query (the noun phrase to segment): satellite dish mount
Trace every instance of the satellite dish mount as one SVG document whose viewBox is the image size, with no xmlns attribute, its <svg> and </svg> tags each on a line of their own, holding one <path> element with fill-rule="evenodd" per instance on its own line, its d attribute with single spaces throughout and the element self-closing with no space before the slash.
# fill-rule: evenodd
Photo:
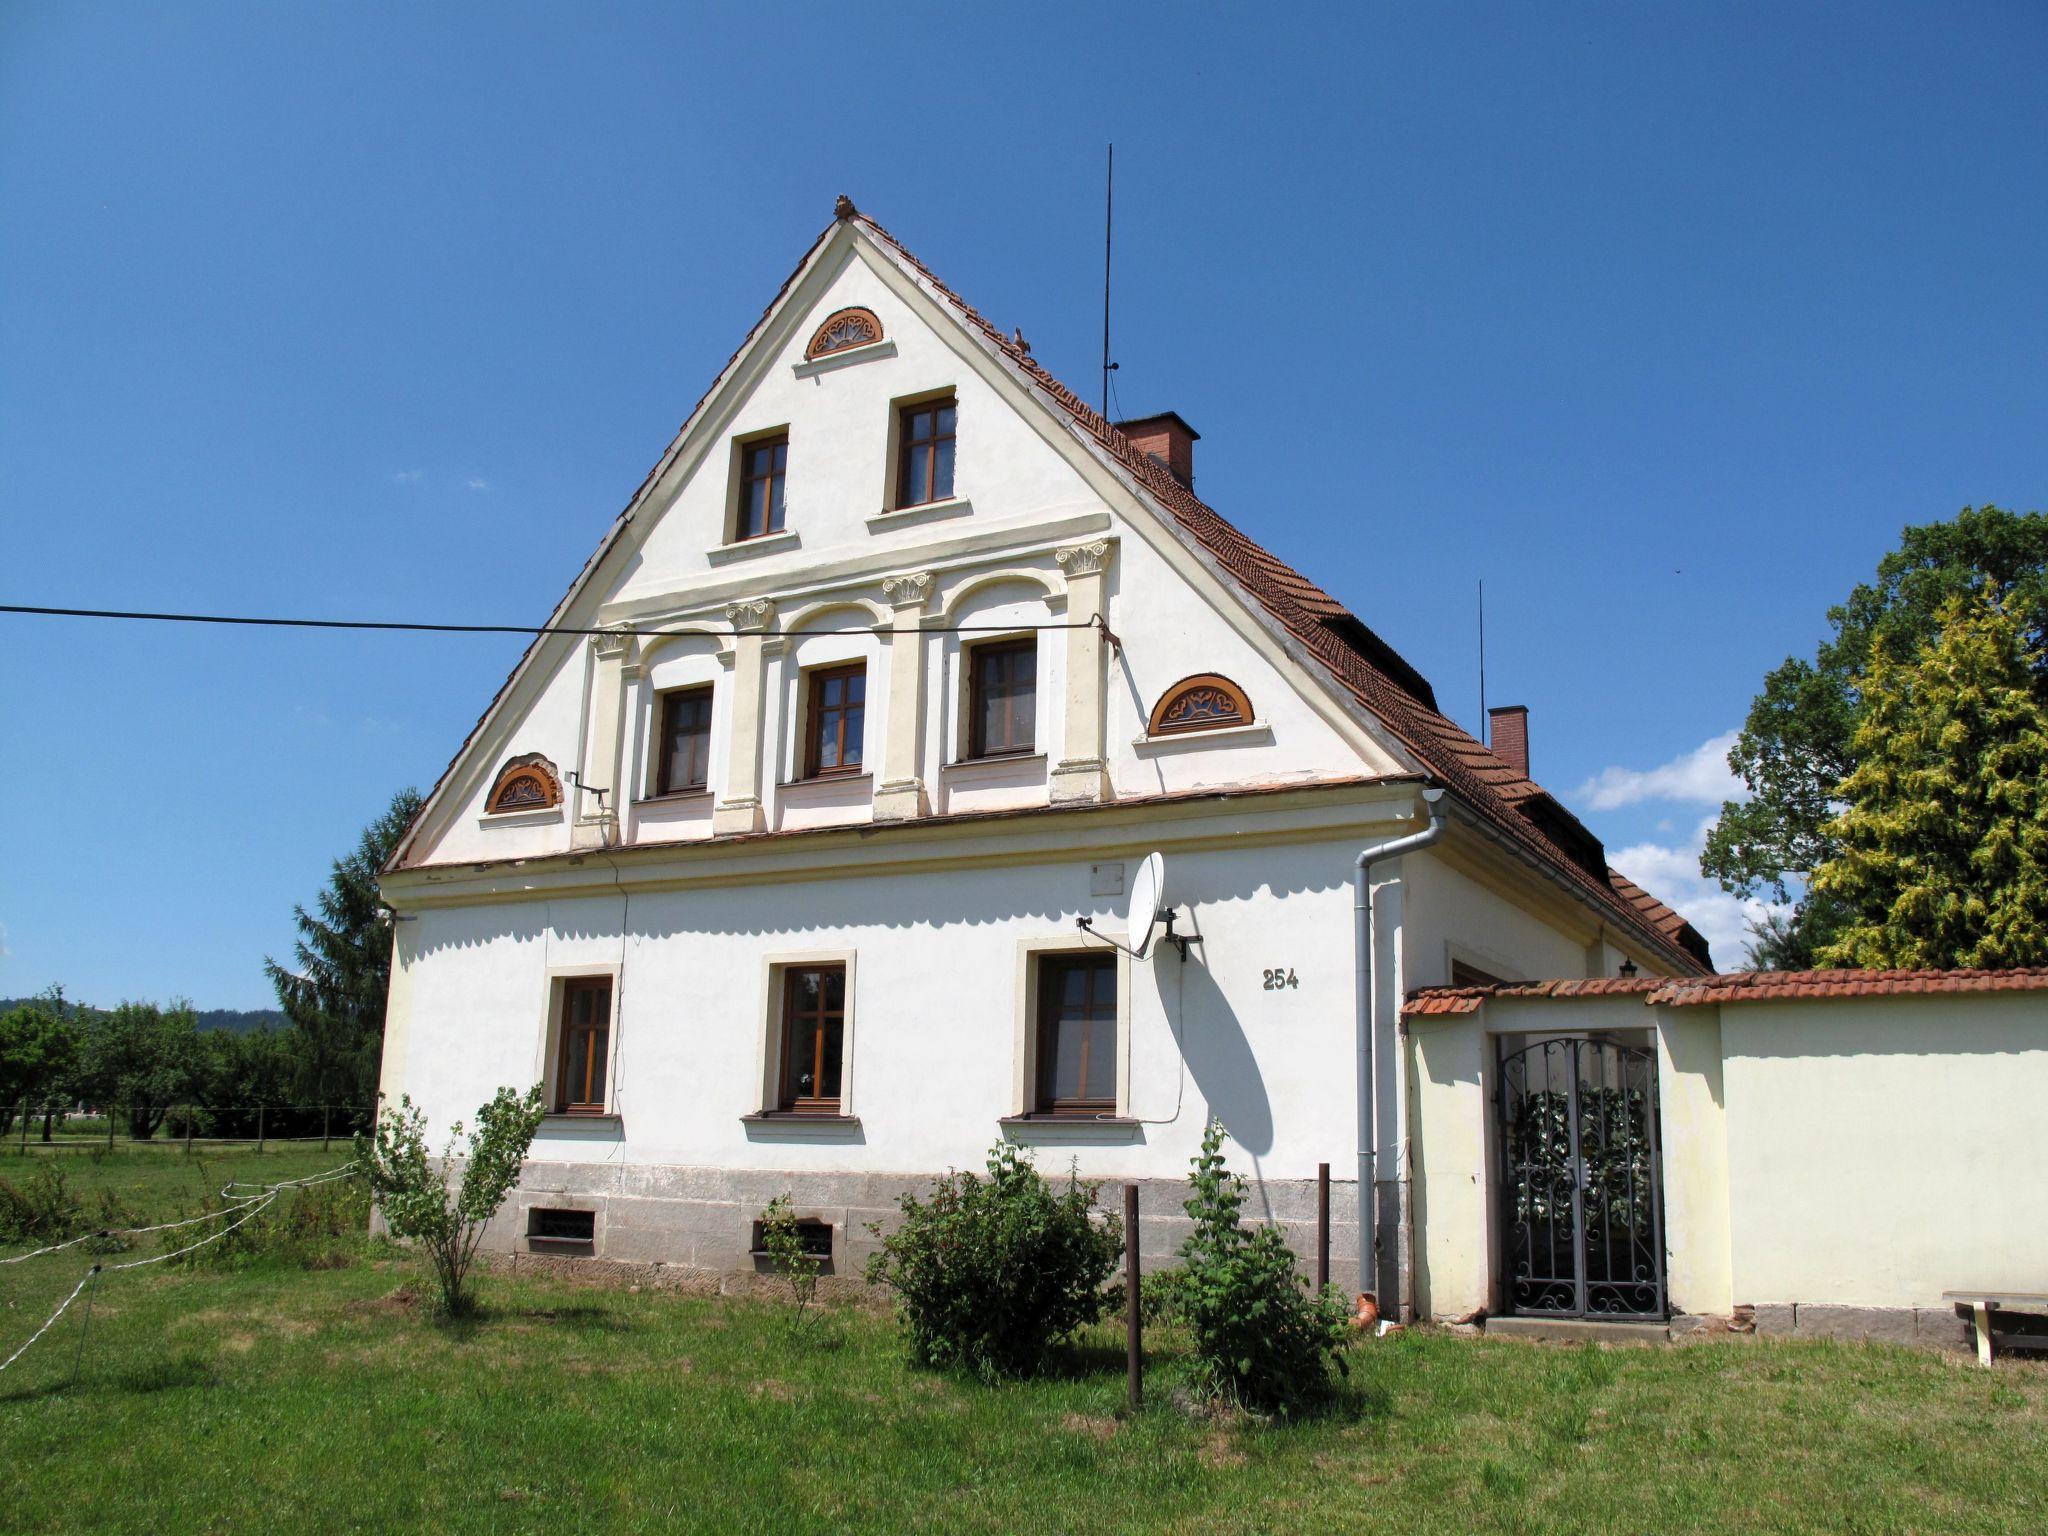
<svg viewBox="0 0 2048 1536">
<path fill-rule="evenodd" d="M 1184 963 L 1190 946 L 1201 942 L 1200 935 L 1181 935 L 1175 932 L 1175 911 L 1167 893 L 1163 855 L 1153 851 L 1141 861 L 1126 904 L 1126 930 L 1135 938 L 1132 944 L 1124 944 L 1095 932 L 1092 918 L 1083 916 L 1076 921 L 1080 928 L 1134 958 L 1146 959 L 1156 936 L 1175 946 Z"/>
</svg>

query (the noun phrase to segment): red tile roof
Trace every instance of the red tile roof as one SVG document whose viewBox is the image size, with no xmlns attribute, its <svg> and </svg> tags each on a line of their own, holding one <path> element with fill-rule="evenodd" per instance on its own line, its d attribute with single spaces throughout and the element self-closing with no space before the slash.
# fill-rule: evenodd
<svg viewBox="0 0 2048 1536">
<path fill-rule="evenodd" d="M 1649 1005 L 1679 1006 L 1804 999 L 1834 999 L 1936 994 L 2048 991 L 2048 967 L 2001 970 L 1977 969 L 1929 970 L 1834 970 L 1783 972 L 1737 972 L 1673 978 L 1644 977 L 1575 979 L 1416 989 L 1404 1000 L 1404 1018 L 1462 1015 L 1474 1012 L 1489 998 L 1566 998 L 1638 995 Z"/>
</svg>

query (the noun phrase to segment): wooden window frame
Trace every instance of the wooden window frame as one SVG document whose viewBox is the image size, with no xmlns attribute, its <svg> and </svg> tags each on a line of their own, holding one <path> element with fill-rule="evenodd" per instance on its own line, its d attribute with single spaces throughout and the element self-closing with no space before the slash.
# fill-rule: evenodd
<svg viewBox="0 0 2048 1536">
<path fill-rule="evenodd" d="M 1031 1113 L 1044 1117 L 1098 1119 L 1117 1116 L 1126 1025 L 1124 996 L 1127 980 L 1115 954 L 1093 949 L 1048 951 L 1035 956 L 1035 1011 L 1032 1062 Z M 1070 968 L 1085 968 L 1097 977 L 1107 975 L 1112 990 L 1108 1009 L 1113 1038 L 1108 1066 L 1109 1090 L 1106 1095 L 1091 1093 L 1064 1100 L 1054 1097 L 1052 1083 L 1057 1041 L 1048 1039 L 1057 1032 L 1060 991 L 1053 979 Z M 1088 1052 L 1083 1046 L 1082 1088 L 1090 1088 Z M 1089 984 L 1090 1017 L 1095 1018 L 1097 981 Z"/>
<path fill-rule="evenodd" d="M 535 756 L 508 762 L 500 771 L 485 802 L 485 815 L 513 815 L 558 808 L 563 798 L 560 783 L 548 764 Z M 513 791 L 529 785 L 538 791 L 538 799 L 528 796 L 513 800 Z"/>
<path fill-rule="evenodd" d="M 846 961 L 808 961 L 785 964 L 780 971 L 780 1003 L 773 1100 L 778 1114 L 841 1117 L 846 1096 L 846 1060 L 849 1029 L 851 970 Z M 838 1069 L 840 1092 L 835 1095 L 793 1096 L 789 1091 L 793 1036 L 800 1017 L 792 978 L 805 973 L 823 973 L 838 971 L 841 982 L 841 1001 L 837 1011 L 840 1039 Z M 815 1013 L 813 1072 L 815 1082 L 823 1082 L 825 1022 L 834 1012 L 821 1004 Z"/>
<path fill-rule="evenodd" d="M 836 352 L 876 345 L 886 338 L 878 317 L 866 306 L 850 306 L 835 311 L 818 325 L 806 347 L 804 356 L 806 361 L 813 361 Z M 840 335 L 834 335 L 842 326 L 846 328 Z"/>
<path fill-rule="evenodd" d="M 786 531 L 787 467 L 790 433 L 786 430 L 740 440 L 736 445 L 737 453 L 734 475 L 737 487 L 732 542 L 739 543 L 772 536 Z M 749 531 L 752 485 L 769 482 L 770 488 L 763 505 L 765 527 Z M 783 461 L 780 467 L 771 466 L 765 474 L 752 474 L 750 467 L 754 455 L 759 451 L 781 448 Z M 780 482 L 783 498 L 783 521 L 774 523 L 775 482 Z"/>
<path fill-rule="evenodd" d="M 867 661 L 862 660 L 816 667 L 803 672 L 805 700 L 801 767 L 803 780 L 859 776 L 866 771 L 865 753 L 868 737 L 865 727 Z M 846 704 L 839 707 L 838 730 L 836 742 L 838 762 L 830 767 L 822 765 L 826 683 L 856 676 L 862 680 L 862 691 L 859 707 L 862 719 L 861 758 L 850 764 L 845 761 L 845 728 Z"/>
<path fill-rule="evenodd" d="M 581 1116 L 602 1115 L 608 1112 L 610 1075 L 614 1058 L 613 1043 L 616 984 L 612 973 L 563 976 L 560 980 L 554 1048 L 554 1080 L 551 1098 L 552 1114 Z M 572 1057 L 580 1042 L 583 1055 L 583 1087 L 588 1095 L 593 1064 L 590 1037 L 600 1034 L 604 1041 L 604 1059 L 594 1099 L 571 1099 Z M 572 1026 L 572 998 L 579 993 L 601 989 L 605 995 L 601 1026 Z"/>
<path fill-rule="evenodd" d="M 1037 752 L 1037 692 L 1039 676 L 1037 639 L 1035 634 L 974 643 L 965 648 L 967 710 L 966 751 L 963 760 L 970 761 L 1032 756 Z M 1028 655 L 1033 658 L 1031 737 L 1021 745 L 1013 743 L 992 748 L 986 739 L 981 670 L 984 660 L 1001 656 Z"/>
<path fill-rule="evenodd" d="M 654 790 L 656 796 L 707 792 L 712 759 L 711 744 L 713 725 L 714 684 L 704 683 L 660 691 L 656 697 L 655 718 L 657 737 Z M 703 775 L 680 785 L 670 783 L 674 763 L 675 738 L 670 719 L 670 710 L 683 702 L 701 703 L 703 710 Z"/>
<path fill-rule="evenodd" d="M 1239 727 L 1253 724 L 1255 719 L 1251 704 L 1244 690 L 1228 678 L 1217 674 L 1197 674 L 1182 679 L 1164 691 L 1149 716 L 1147 734 L 1154 737 Z M 1195 692 L 1211 690 L 1222 694 L 1230 700 L 1235 713 L 1228 717 L 1212 717 L 1191 721 L 1170 722 L 1168 716 L 1184 697 Z"/>
<path fill-rule="evenodd" d="M 898 405 L 896 422 L 897 458 L 894 510 L 902 510 L 931 505 L 954 499 L 958 468 L 958 408 L 956 396 L 951 391 Z M 914 445 L 911 430 L 912 419 L 928 413 L 934 416 L 934 435 L 929 441 L 933 451 L 929 458 L 923 487 L 912 487 L 911 472 Z M 948 483 L 942 493 L 937 486 L 937 445 L 942 442 L 953 443 L 953 461 Z M 937 413 L 945 410 L 953 411 L 952 429 L 941 434 L 938 430 Z"/>
</svg>

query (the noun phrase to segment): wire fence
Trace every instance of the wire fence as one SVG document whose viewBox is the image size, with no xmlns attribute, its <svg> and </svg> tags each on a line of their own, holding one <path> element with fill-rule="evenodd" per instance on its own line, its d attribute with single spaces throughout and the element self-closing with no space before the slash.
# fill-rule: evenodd
<svg viewBox="0 0 2048 1536">
<path fill-rule="evenodd" d="M 0 1105 L 0 1148 L 21 1157 L 44 1151 L 107 1149 L 142 1146 L 185 1151 L 226 1146 L 252 1146 L 261 1153 L 273 1145 L 317 1145 L 327 1151 L 337 1142 L 345 1143 L 374 1124 L 375 1106 L 314 1104 L 85 1106 L 35 1104 L 25 1100 L 12 1105 Z"/>
</svg>

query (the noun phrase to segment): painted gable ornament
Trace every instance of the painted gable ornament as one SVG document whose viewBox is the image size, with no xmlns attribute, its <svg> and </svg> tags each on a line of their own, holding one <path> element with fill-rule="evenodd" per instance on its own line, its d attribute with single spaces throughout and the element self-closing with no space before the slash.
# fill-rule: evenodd
<svg viewBox="0 0 2048 1536">
<path fill-rule="evenodd" d="M 880 322 L 873 312 L 863 307 L 850 307 L 838 311 L 827 317 L 814 333 L 805 351 L 805 361 L 811 361 L 832 353 L 879 342 L 884 338 Z"/>
</svg>

